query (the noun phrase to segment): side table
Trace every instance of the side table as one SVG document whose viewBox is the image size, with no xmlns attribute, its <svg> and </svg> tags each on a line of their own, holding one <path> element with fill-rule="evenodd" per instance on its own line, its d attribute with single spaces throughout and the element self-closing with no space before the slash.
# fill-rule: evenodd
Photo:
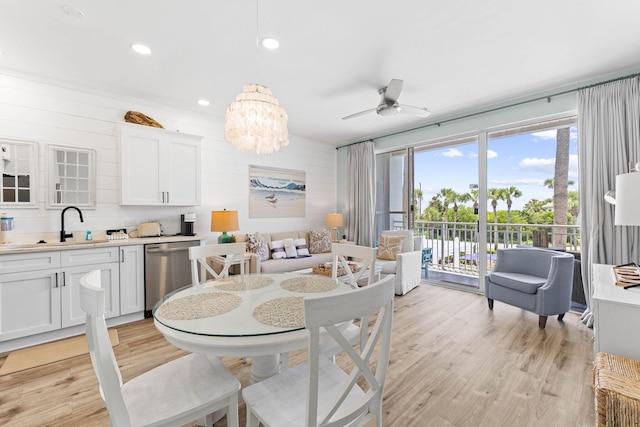
<svg viewBox="0 0 640 427">
<path fill-rule="evenodd" d="M 425 271 L 425 277 L 428 277 L 429 274 L 428 269 L 429 264 L 432 262 L 432 248 L 428 247 L 422 249 L 422 267 Z"/>
</svg>

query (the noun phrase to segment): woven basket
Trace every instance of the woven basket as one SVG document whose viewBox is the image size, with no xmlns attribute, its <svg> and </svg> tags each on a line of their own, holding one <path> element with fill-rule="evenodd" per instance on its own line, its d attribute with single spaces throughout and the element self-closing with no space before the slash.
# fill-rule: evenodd
<svg viewBox="0 0 640 427">
<path fill-rule="evenodd" d="M 330 277 L 332 274 L 332 263 L 323 264 L 317 265 L 312 267 L 313 274 L 319 274 Z M 354 263 L 347 263 L 352 272 L 356 272 L 359 270 L 360 266 Z M 346 268 L 342 267 L 338 267 L 337 276 L 342 276 L 347 274 Z"/>
<path fill-rule="evenodd" d="M 640 362 L 619 356 L 606 353 L 597 353 L 595 361 L 593 383 L 594 387 L 596 404 L 597 426 L 601 427 L 615 427 L 636 426 L 640 425 Z"/>
</svg>

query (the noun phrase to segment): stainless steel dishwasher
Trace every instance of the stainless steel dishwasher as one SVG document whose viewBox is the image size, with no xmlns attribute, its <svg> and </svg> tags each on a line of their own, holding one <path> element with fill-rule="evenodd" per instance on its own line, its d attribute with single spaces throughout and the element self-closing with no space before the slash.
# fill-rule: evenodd
<svg viewBox="0 0 640 427">
<path fill-rule="evenodd" d="M 188 255 L 188 248 L 194 246 L 199 246 L 201 242 L 197 241 L 188 241 L 168 243 L 145 244 L 145 317 L 150 317 L 153 306 L 161 297 L 172 291 L 187 285 L 191 284 L 191 272 L 190 263 Z"/>
</svg>

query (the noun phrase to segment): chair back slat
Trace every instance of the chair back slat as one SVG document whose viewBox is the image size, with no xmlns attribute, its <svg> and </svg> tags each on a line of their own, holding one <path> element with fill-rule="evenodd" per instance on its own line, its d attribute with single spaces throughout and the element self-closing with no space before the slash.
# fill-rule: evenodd
<svg viewBox="0 0 640 427">
<path fill-rule="evenodd" d="M 192 283 L 195 284 L 205 282 L 206 278 L 198 279 L 199 275 L 198 273 L 201 265 L 215 280 L 225 277 L 228 277 L 231 264 L 234 260 L 240 259 L 240 274 L 244 274 L 244 258 L 246 251 L 246 243 L 235 243 L 217 244 L 189 247 L 189 257 L 191 264 Z M 207 262 L 208 257 L 216 257 L 222 266 L 222 271 L 216 272 Z"/>
<path fill-rule="evenodd" d="M 333 261 L 332 268 L 332 279 L 338 279 L 337 273 L 340 266 L 343 266 L 346 273 L 345 278 L 340 278 L 355 287 L 358 287 L 359 281 L 364 278 L 364 273 L 368 274 L 366 284 L 372 283 L 375 279 L 375 262 L 377 254 L 377 248 L 373 248 L 355 245 L 334 243 L 332 246 L 332 257 Z M 363 265 L 355 274 L 348 265 L 348 258 L 354 258 Z"/>
<path fill-rule="evenodd" d="M 310 332 L 309 345 L 309 384 L 307 412 L 307 426 L 342 426 L 368 414 L 381 406 L 385 379 L 389 361 L 391 337 L 395 275 L 389 275 L 379 281 L 345 294 L 335 295 L 327 297 L 312 297 L 304 300 L 305 314 L 305 325 Z M 319 343 L 321 330 L 326 330 L 341 347 L 353 363 L 349 376 L 339 387 L 339 392 L 332 396 L 330 403 L 322 413 L 318 413 L 318 385 L 320 348 Z M 343 335 L 338 325 L 353 318 L 375 316 L 375 322 L 358 352 Z M 367 385 L 364 394 L 355 401 L 351 398 L 347 405 L 347 399 L 354 389 L 361 384 L 363 379 Z M 370 365 L 375 362 L 375 373 Z"/>
<path fill-rule="evenodd" d="M 110 340 L 104 315 L 105 307 L 105 290 L 101 288 L 101 270 L 93 270 L 80 278 L 80 303 L 82 308 L 86 313 L 86 334 L 88 346 L 93 367 L 99 382 L 100 392 L 109 413 L 111 426 L 130 426 L 131 423 L 121 390 L 123 384 L 121 375 Z"/>
</svg>

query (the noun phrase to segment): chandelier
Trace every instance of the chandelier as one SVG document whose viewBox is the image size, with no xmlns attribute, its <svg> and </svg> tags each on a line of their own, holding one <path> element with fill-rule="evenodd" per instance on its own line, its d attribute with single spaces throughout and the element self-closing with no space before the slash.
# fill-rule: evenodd
<svg viewBox="0 0 640 427">
<path fill-rule="evenodd" d="M 260 84 L 248 84 L 243 86 L 243 90 L 227 108 L 225 115 L 225 139 L 241 151 L 262 154 L 270 154 L 289 144 L 287 124 L 288 124 L 288 115 L 268 88 Z"/>
</svg>

